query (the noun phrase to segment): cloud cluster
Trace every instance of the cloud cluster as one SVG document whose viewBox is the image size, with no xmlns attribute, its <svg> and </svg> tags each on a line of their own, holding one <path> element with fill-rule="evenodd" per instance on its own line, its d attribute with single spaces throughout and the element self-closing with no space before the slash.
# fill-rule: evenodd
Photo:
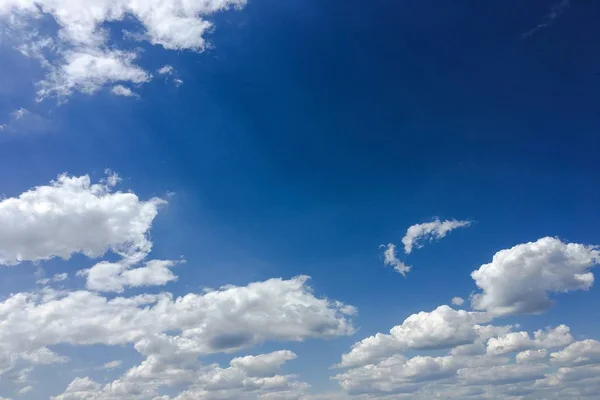
<svg viewBox="0 0 600 400">
<path fill-rule="evenodd" d="M 537 330 L 533 334 L 515 329 L 519 326 L 493 326 L 492 321 L 500 316 L 525 314 L 544 311 L 551 306 L 550 295 L 554 293 L 589 289 L 595 280 L 591 270 L 600 260 L 598 249 L 594 246 L 563 242 L 558 238 L 544 237 L 535 242 L 521 244 L 495 253 L 491 263 L 483 265 L 471 274 L 480 291 L 470 297 L 474 311 L 459 310 L 443 305 L 432 311 L 413 314 L 400 324 L 392 328 L 388 334 L 378 333 L 355 343 L 335 367 L 345 370 L 332 377 L 349 396 L 358 398 L 457 399 L 480 398 L 508 399 L 525 398 L 537 399 L 594 398 L 600 390 L 600 342 L 590 339 L 575 341 L 568 326 L 564 325 Z M 463 305 L 463 298 L 453 298 L 453 305 Z"/>
<path fill-rule="evenodd" d="M 106 85 L 115 85 L 112 91 L 121 96 L 128 88 L 122 84 L 138 85 L 149 81 L 153 76 L 136 63 L 137 53 L 130 50 L 119 49 L 112 38 L 115 33 L 110 30 L 112 23 L 134 20 L 141 28 L 136 31 L 127 31 L 125 39 L 149 42 L 168 50 L 180 50 L 203 51 L 207 45 L 205 36 L 214 26 L 208 19 L 210 15 L 227 9 L 244 7 L 247 0 L 149 0 L 145 1 L 125 0 L 100 0 L 90 4 L 86 2 L 67 0 L 1 0 L 0 5 L 0 18 L 14 27 L 13 32 L 29 32 L 18 38 L 21 42 L 17 47 L 24 55 L 39 59 L 48 72 L 46 77 L 38 85 L 38 95 L 40 99 L 52 96 L 63 98 L 74 92 L 93 93 Z M 47 35 L 40 34 L 36 28 L 44 18 L 51 18 L 58 27 L 57 31 Z"/>
<path fill-rule="evenodd" d="M 340 384 L 340 392 L 309 394 L 309 384 L 284 369 L 299 356 L 286 347 L 263 353 L 247 353 L 249 349 L 267 342 L 296 342 L 311 339 L 330 339 L 355 333 L 352 319 L 357 309 L 344 303 L 314 295 L 307 276 L 274 278 L 242 285 L 227 285 L 217 289 L 175 295 L 167 291 L 145 292 L 144 287 L 160 287 L 162 291 L 178 279 L 174 271 L 184 260 L 149 259 L 152 247 L 149 232 L 164 199 L 141 200 L 135 193 L 117 191 L 118 175 L 110 173 L 96 184 L 86 175 L 78 177 L 63 175 L 48 184 L 0 201 L 0 261 L 7 266 L 81 254 L 95 260 L 93 265 L 70 276 L 64 272 L 37 280 L 37 289 L 11 294 L 0 301 L 0 379 L 8 379 L 17 386 L 12 394 L 63 400 L 109 400 L 274 399 L 456 399 L 485 398 L 502 399 L 593 399 L 600 390 L 600 342 L 592 339 L 575 340 L 568 325 L 559 325 L 529 332 L 516 325 L 496 325 L 498 318 L 544 311 L 549 307 L 552 293 L 589 289 L 594 281 L 591 269 L 600 260 L 598 248 L 548 237 L 497 252 L 491 261 L 471 273 L 478 290 L 471 298 L 473 309 L 456 309 L 446 305 L 411 315 L 385 333 L 379 333 L 357 341 L 338 363 L 331 378 Z M 70 360 L 63 349 L 84 346 L 127 348 L 136 352 L 139 360 L 132 362 L 130 358 L 99 362 L 91 371 L 118 374 L 108 381 L 100 381 L 93 373 L 78 375 L 58 393 L 47 393 L 31 379 L 31 371 L 44 365 L 68 365 Z M 227 364 L 207 363 L 208 356 L 218 353 L 232 354 Z M 73 289 L 71 280 L 85 278 L 85 288 Z M 109 252 L 119 260 L 97 260 Z M 452 298 L 453 305 L 464 305 L 463 298 Z M 397 260 L 393 246 L 388 258 Z M 127 292 L 136 287 L 135 295 Z"/>
</svg>

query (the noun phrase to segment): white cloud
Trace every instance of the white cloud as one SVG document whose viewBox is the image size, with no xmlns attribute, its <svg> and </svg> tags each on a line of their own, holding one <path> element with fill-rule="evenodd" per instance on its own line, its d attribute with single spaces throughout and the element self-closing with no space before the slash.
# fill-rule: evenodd
<svg viewBox="0 0 600 400">
<path fill-rule="evenodd" d="M 135 54 L 120 50 L 111 38 L 111 23 L 131 18 L 140 24 L 140 32 L 134 32 L 125 38 L 147 41 L 169 50 L 182 50 L 203 51 L 207 45 L 205 35 L 214 27 L 207 19 L 210 14 L 227 9 L 244 7 L 247 0 L 188 0 L 184 1 L 168 0 L 150 0 L 146 1 L 126 0 L 103 0 L 95 2 L 92 6 L 84 2 L 68 0 L 2 0 L 0 4 L 0 18 L 20 28 L 14 32 L 35 32 L 40 17 L 51 17 L 56 23 L 59 31 L 47 37 L 24 33 L 20 39 L 23 43 L 18 47 L 24 55 L 37 58 L 48 71 L 48 76 L 39 84 L 38 95 L 40 99 L 50 96 L 65 97 L 76 91 L 91 94 L 103 86 L 117 82 L 144 83 L 151 79 L 151 75 L 141 67 L 134 64 Z"/>
<path fill-rule="evenodd" d="M 551 306 L 550 294 L 555 293 L 590 289 L 595 279 L 590 269 L 600 261 L 600 251 L 595 247 L 572 243 L 564 243 L 557 238 L 545 237 L 537 241 L 518 245 L 512 248 L 500 251 L 495 254 L 491 263 L 483 265 L 471 274 L 476 284 L 483 291 L 472 296 L 472 304 L 475 309 L 488 311 L 497 315 L 506 315 L 524 313 L 537 313 L 545 310 Z"/>
<path fill-rule="evenodd" d="M 95 399 L 101 400 L 118 399 L 145 399 L 152 398 L 169 400 L 169 396 L 158 397 L 158 389 L 163 386 L 186 385 L 187 389 L 175 396 L 173 400 L 189 400 L 201 398 L 214 399 L 254 399 L 258 398 L 265 399 L 272 398 L 276 399 L 297 398 L 308 387 L 304 383 L 295 381 L 292 375 L 277 375 L 281 364 L 296 357 L 294 353 L 285 350 L 272 353 L 245 357 L 241 363 L 239 358 L 234 358 L 226 369 L 215 364 L 204 366 L 196 362 L 175 363 L 171 361 L 151 356 L 141 364 L 129 370 L 117 380 L 103 386 L 87 378 L 76 378 L 63 393 L 50 399 L 56 400 Z M 295 397 L 288 397 L 287 394 L 295 394 Z M 269 368 L 265 369 L 266 364 L 270 364 Z"/>
<path fill-rule="evenodd" d="M 49 278 L 40 279 L 36 282 L 43 285 L 45 285 L 49 283 L 53 283 L 62 282 L 68 279 L 68 273 L 60 273 L 56 274 L 50 278 Z"/>
<path fill-rule="evenodd" d="M 148 357 L 159 355 L 164 360 L 191 357 L 218 352 L 229 352 L 269 340 L 301 341 L 310 338 L 327 338 L 353 333 L 353 327 L 346 313 L 346 306 L 342 303 L 316 298 L 306 284 L 308 278 L 301 276 L 289 280 L 273 279 L 240 287 L 230 286 L 203 294 L 191 293 L 177 299 L 168 293 L 130 297 L 107 298 L 88 291 L 57 292 L 48 289 L 44 292 L 14 294 L 0 304 L 0 360 L 7 356 L 9 361 L 0 371 L 5 372 L 14 368 L 18 360 L 24 360 L 34 364 L 64 362 L 64 358 L 51 352 L 47 347 L 60 344 L 79 345 L 132 345 L 142 354 Z"/>
<path fill-rule="evenodd" d="M 533 340 L 527 332 L 512 332 L 502 336 L 489 339 L 487 345 L 487 354 L 498 355 L 530 349 L 542 349 L 558 347 L 563 347 L 571 343 L 573 339 L 570 333 L 570 328 L 565 325 L 561 325 L 555 328 L 547 330 L 539 330 L 534 333 Z"/>
<path fill-rule="evenodd" d="M 552 362 L 558 365 L 571 366 L 575 366 L 595 364 L 600 364 L 600 342 L 592 339 L 588 339 L 586 340 L 578 341 L 571 344 L 562 350 L 551 354 L 550 356 Z"/>
<path fill-rule="evenodd" d="M 515 359 L 517 363 L 527 363 L 537 361 L 546 358 L 548 353 L 546 349 L 539 349 L 537 350 L 527 350 L 519 352 L 516 356 Z"/>
<path fill-rule="evenodd" d="M 158 211 L 158 207 L 166 202 L 162 199 L 154 198 L 143 202 L 133 193 L 114 192 L 112 187 L 106 183 L 92 184 L 89 176 L 72 177 L 67 175 L 61 175 L 47 186 L 38 186 L 16 197 L 0 200 L 0 265 L 15 265 L 25 261 L 42 261 L 57 257 L 67 259 L 77 252 L 92 258 L 100 257 L 108 251 L 112 251 L 132 261 L 144 258 L 152 246 L 147 234 Z"/>
<path fill-rule="evenodd" d="M 174 81 L 176 87 L 177 87 L 181 86 L 184 82 L 184 81 L 178 78 L 176 78 L 172 81 Z"/>
<path fill-rule="evenodd" d="M 88 94 L 92 94 L 104 86 L 118 82 L 142 83 L 147 82 L 151 79 L 151 75 L 138 66 L 133 64 L 137 54 L 114 50 L 81 49 L 67 52 L 63 56 L 64 62 L 51 70 L 45 79 L 39 83 L 38 96 L 42 99 L 49 96 L 66 97 L 76 91 Z"/>
<path fill-rule="evenodd" d="M 453 297 L 451 301 L 453 305 L 460 306 L 462 306 L 464 303 L 464 299 L 460 297 Z"/>
<path fill-rule="evenodd" d="M 26 109 L 21 107 L 21 108 L 18 109 L 12 112 L 11 115 L 15 120 L 21 120 L 31 112 Z"/>
<path fill-rule="evenodd" d="M 95 265 L 90 269 L 79 271 L 78 275 L 87 277 L 86 286 L 90 290 L 105 292 L 123 292 L 126 287 L 161 286 L 177 280 L 177 276 L 170 270 L 177 262 L 170 260 L 151 260 L 146 262 L 144 266 L 135 268 L 123 262 L 117 262 L 113 263 L 104 261 Z"/>
<path fill-rule="evenodd" d="M 116 95 L 126 97 L 139 97 L 139 95 L 134 92 L 129 88 L 126 87 L 122 85 L 117 85 L 112 87 L 111 92 Z"/>
<path fill-rule="evenodd" d="M 455 310 L 447 306 L 443 305 L 430 312 L 422 312 L 409 316 L 403 323 L 392 328 L 389 335 L 378 333 L 354 344 L 350 352 L 343 355 L 339 367 L 348 367 L 364 365 L 409 349 L 417 350 L 430 349 L 443 349 L 474 342 L 478 336 L 478 323 L 485 322 L 488 318 L 482 313 L 475 313 L 462 310 Z"/>
<path fill-rule="evenodd" d="M 471 385 L 506 384 L 527 381 L 533 381 L 537 379 L 542 379 L 547 368 L 544 364 L 509 364 L 490 367 L 465 368 L 458 371 L 458 378 Z"/>
<path fill-rule="evenodd" d="M 164 65 L 164 66 L 158 69 L 157 72 L 161 75 L 170 75 L 173 73 L 174 69 L 171 65 Z"/>
<path fill-rule="evenodd" d="M 423 246 L 422 242 L 427 239 L 431 240 L 444 238 L 449 232 L 458 228 L 470 226 L 471 222 L 470 221 L 448 220 L 442 221 L 435 219 L 434 221 L 426 223 L 412 225 L 408 228 L 406 233 L 402 240 L 406 254 L 410 254 L 414 247 L 419 248 Z"/>
<path fill-rule="evenodd" d="M 384 264 L 393 267 L 395 271 L 396 271 L 404 276 L 411 270 L 411 267 L 405 264 L 397 258 L 396 245 L 391 243 L 387 245 L 387 246 L 384 252 Z M 382 245 L 381 246 L 386 247 Z"/>
<path fill-rule="evenodd" d="M 110 370 L 115 369 L 121 366 L 122 365 L 122 361 L 120 360 L 115 360 L 104 364 L 102 368 L 106 370 Z"/>
<path fill-rule="evenodd" d="M 31 386 L 27 386 L 22 388 L 18 391 L 19 396 L 20 395 L 24 395 L 32 391 L 33 389 L 33 387 Z"/>
</svg>

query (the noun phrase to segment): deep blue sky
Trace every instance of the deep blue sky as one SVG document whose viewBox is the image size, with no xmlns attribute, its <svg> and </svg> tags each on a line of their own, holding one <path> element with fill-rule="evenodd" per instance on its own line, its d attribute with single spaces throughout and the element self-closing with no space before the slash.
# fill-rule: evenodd
<svg viewBox="0 0 600 400">
<path fill-rule="evenodd" d="M 93 96 L 74 94 L 65 105 L 33 102 L 32 76 L 6 77 L 13 70 L 26 68 L 36 75 L 36 63 L 5 50 L 0 68 L 0 85 L 15 89 L 0 96 L 0 117 L 22 105 L 45 116 L 49 129 L 0 139 L 0 191 L 11 197 L 34 185 L 43 184 L 62 172 L 100 177 L 108 167 L 125 177 L 124 185 L 143 197 L 175 192 L 170 204 L 157 218 L 152 233 L 157 258 L 185 255 L 188 265 L 177 270 L 183 285 L 172 289 L 176 293 L 199 287 L 246 283 L 275 276 L 310 275 L 316 292 L 358 306 L 359 336 L 304 345 L 304 352 L 322 358 L 322 367 L 303 369 L 303 376 L 317 387 L 331 387 L 326 370 L 356 339 L 387 330 L 412 313 L 447 304 L 454 295 L 466 297 L 476 288 L 468 273 L 489 261 L 496 251 L 549 235 L 580 243 L 599 244 L 600 170 L 598 160 L 600 121 L 600 2 L 576 0 L 550 25 L 524 38 L 523 34 L 544 21 L 553 1 L 370 1 L 292 0 L 252 0 L 243 11 L 226 12 L 214 18 L 216 29 L 209 37 L 213 48 L 203 53 L 171 52 L 144 44 L 143 65 L 154 68 L 171 63 L 185 83 L 178 89 L 158 79 L 140 88 L 138 100 L 101 93 Z M 407 226 L 437 217 L 474 220 L 474 225 L 405 258 L 415 269 L 405 278 L 383 265 L 379 244 L 400 241 Z M 596 287 L 588 293 L 576 292 L 562 297 L 552 312 L 519 320 L 527 330 L 561 322 L 588 336 L 598 337 L 600 311 L 588 306 L 586 318 L 568 310 L 599 302 L 600 294 Z M 309 355 L 296 362 L 308 366 Z"/>
</svg>

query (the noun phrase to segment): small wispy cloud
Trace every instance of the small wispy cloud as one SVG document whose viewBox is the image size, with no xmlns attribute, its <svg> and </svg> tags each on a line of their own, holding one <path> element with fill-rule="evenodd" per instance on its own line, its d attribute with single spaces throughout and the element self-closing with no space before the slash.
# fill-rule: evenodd
<svg viewBox="0 0 600 400">
<path fill-rule="evenodd" d="M 435 239 L 439 240 L 445 237 L 450 232 L 455 229 L 471 225 L 471 221 L 465 220 L 449 220 L 441 221 L 437 218 L 430 222 L 412 225 L 408 228 L 406 233 L 402 240 L 406 254 L 410 254 L 414 247 L 419 248 L 423 246 L 422 242 L 425 240 L 431 241 Z"/>
<path fill-rule="evenodd" d="M 397 256 L 396 245 L 392 243 L 387 244 L 389 245 L 381 245 L 380 248 L 385 248 L 384 253 L 384 263 L 385 265 L 393 267 L 395 271 L 405 276 L 411 270 L 411 266 L 406 265 L 400 260 L 399 260 Z"/>
<path fill-rule="evenodd" d="M 164 65 L 164 66 L 158 69 L 157 72 L 161 75 L 170 75 L 172 74 L 174 69 L 173 68 L 171 65 Z"/>
<path fill-rule="evenodd" d="M 53 130 L 53 124 L 46 118 L 23 107 L 21 107 L 11 112 L 8 116 L 8 122 L 0 124 L 0 133 L 7 134 L 45 133 Z"/>
<path fill-rule="evenodd" d="M 570 7 L 570 0 L 563 0 L 552 7 L 550 11 L 545 17 L 545 21 L 539 24 L 535 27 L 526 32 L 522 36 L 522 38 L 526 38 L 531 36 L 536 33 L 540 30 L 548 27 L 552 25 L 556 19 L 566 11 L 566 9 Z"/>
<path fill-rule="evenodd" d="M 30 111 L 22 107 L 16 110 L 11 113 L 11 117 L 12 117 L 17 120 L 21 120 L 22 119 L 29 114 L 30 114 Z"/>
<path fill-rule="evenodd" d="M 138 98 L 139 96 L 138 94 L 134 92 L 129 88 L 126 87 L 122 85 L 115 85 L 111 90 L 112 93 L 118 96 L 129 97 L 133 97 Z"/>
</svg>

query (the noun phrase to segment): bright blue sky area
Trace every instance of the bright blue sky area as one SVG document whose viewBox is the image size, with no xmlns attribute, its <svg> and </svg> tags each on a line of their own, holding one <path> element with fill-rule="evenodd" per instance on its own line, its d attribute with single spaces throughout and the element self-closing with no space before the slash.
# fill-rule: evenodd
<svg viewBox="0 0 600 400">
<path fill-rule="evenodd" d="M 411 314 L 449 303 L 453 296 L 467 297 L 476 288 L 469 274 L 500 250 L 550 235 L 572 242 L 598 244 L 598 236 L 600 95 L 599 4 L 575 0 L 551 25 L 523 38 L 523 34 L 542 22 L 554 3 L 540 0 L 521 2 L 467 0 L 459 2 L 421 1 L 297 1 L 253 0 L 242 11 L 229 11 L 212 18 L 217 29 L 208 36 L 214 48 L 203 53 L 177 52 L 142 44 L 141 63 L 150 69 L 170 63 L 185 83 L 178 88 L 159 78 L 139 89 L 140 99 L 122 98 L 102 92 L 95 95 L 73 94 L 63 106 L 49 100 L 35 104 L 32 76 L 41 76 L 35 60 L 26 59 L 4 46 L 0 73 L 0 118 L 22 106 L 43 116 L 48 129 L 33 129 L 0 138 L 0 192 L 12 197 L 63 172 L 100 178 L 107 167 L 124 177 L 122 187 L 134 190 L 142 199 L 175 192 L 153 225 L 154 258 L 175 258 L 183 254 L 189 264 L 175 267 L 180 281 L 168 287 L 175 295 L 210 287 L 306 274 L 317 293 L 358 307 L 358 333 L 352 337 L 287 345 L 265 344 L 263 349 L 303 349 L 293 368 L 317 389 L 336 389 L 327 370 L 352 343 L 376 332 L 385 332 Z M 413 269 L 405 278 L 383 265 L 380 244 L 399 243 L 407 227 L 435 217 L 474 220 L 474 224 L 403 258 Z M 598 338 L 600 311 L 591 306 L 600 300 L 599 289 L 560 295 L 556 306 L 546 314 L 518 319 L 526 331 L 565 322 L 574 333 Z M 30 271 L 7 270 L 0 286 L 3 295 L 32 286 Z M 44 266 L 46 273 L 73 272 L 94 263 L 80 256 L 67 263 L 53 261 Z"/>
</svg>

